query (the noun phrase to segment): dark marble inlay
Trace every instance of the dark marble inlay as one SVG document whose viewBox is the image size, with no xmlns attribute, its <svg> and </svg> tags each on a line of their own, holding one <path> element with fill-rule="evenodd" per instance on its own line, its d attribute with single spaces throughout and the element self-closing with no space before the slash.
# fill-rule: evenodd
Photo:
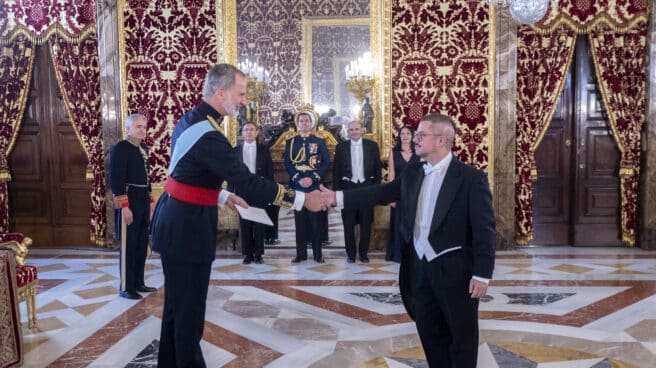
<svg viewBox="0 0 656 368">
<path fill-rule="evenodd" d="M 372 300 L 376 302 L 387 304 L 398 305 L 402 305 L 402 301 L 400 293 L 349 293 L 352 295 L 367 299 Z"/>
<path fill-rule="evenodd" d="M 488 344 L 489 347 L 499 367 L 526 368 L 537 368 L 537 363 L 529 360 L 519 355 L 507 350 L 492 344 Z"/>
<path fill-rule="evenodd" d="M 607 358 L 596 364 L 589 368 L 611 368 L 612 366 L 608 358 Z"/>
<path fill-rule="evenodd" d="M 416 368 L 429 368 L 428 364 L 426 360 L 419 359 L 403 358 L 393 357 L 389 357 L 387 358 L 396 361 L 405 365 L 409 367 Z"/>
<path fill-rule="evenodd" d="M 132 361 L 125 366 L 127 368 L 157 368 L 157 358 L 159 347 L 159 340 L 153 340 L 150 344 L 143 349 Z"/>
<path fill-rule="evenodd" d="M 571 296 L 576 294 L 574 293 L 502 293 L 510 299 L 508 304 L 514 304 L 537 305 L 545 305 L 553 303 Z"/>
</svg>

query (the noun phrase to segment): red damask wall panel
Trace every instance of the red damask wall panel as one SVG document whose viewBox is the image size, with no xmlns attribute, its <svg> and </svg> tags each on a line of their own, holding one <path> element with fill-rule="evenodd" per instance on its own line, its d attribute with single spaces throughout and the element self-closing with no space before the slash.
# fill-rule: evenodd
<svg viewBox="0 0 656 368">
<path fill-rule="evenodd" d="M 438 112 L 449 115 L 455 120 L 458 131 L 453 153 L 462 160 L 480 169 L 486 170 L 488 166 L 488 154 L 491 150 L 489 139 L 489 106 L 491 81 L 489 75 L 490 20 L 487 5 L 480 1 L 454 0 L 415 1 L 411 0 L 394 0 L 392 7 L 392 109 L 393 129 L 397 130 L 404 125 L 417 126 L 419 119 L 429 112 Z"/>
<path fill-rule="evenodd" d="M 240 60 L 247 57 L 261 65 L 271 72 L 271 80 L 268 92 L 260 103 L 260 120 L 265 123 L 278 123 L 281 109 L 295 109 L 303 105 L 301 63 L 302 17 L 365 17 L 369 15 L 369 0 L 238 0 L 237 5 L 237 41 Z"/>
<path fill-rule="evenodd" d="M 156 183 L 164 180 L 170 157 L 170 134 L 175 123 L 182 114 L 196 105 L 201 100 L 204 78 L 209 67 L 217 62 L 217 32 L 215 0 L 200 0 L 183 2 L 167 0 L 158 2 L 139 0 L 128 0 L 123 3 L 122 10 L 124 34 L 124 56 L 127 109 L 127 113 L 141 113 L 149 117 L 149 127 L 146 142 L 150 148 L 151 181 Z"/>
</svg>

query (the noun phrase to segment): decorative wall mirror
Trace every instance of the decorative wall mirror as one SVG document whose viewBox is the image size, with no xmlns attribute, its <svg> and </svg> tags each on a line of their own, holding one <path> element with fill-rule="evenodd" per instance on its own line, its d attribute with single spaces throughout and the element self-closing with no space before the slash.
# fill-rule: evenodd
<svg viewBox="0 0 656 368">
<path fill-rule="evenodd" d="M 359 116 L 361 109 L 361 102 L 348 89 L 346 85 L 347 77 L 344 70 L 350 62 L 365 53 L 371 52 L 370 41 L 370 18 L 303 18 L 302 48 L 303 84 L 304 101 L 315 106 L 316 111 L 321 114 L 333 109 L 336 114 L 332 121 L 337 124 L 346 124 Z"/>
<path fill-rule="evenodd" d="M 332 27 L 345 32 L 347 27 L 356 29 L 360 37 L 358 42 L 361 51 L 365 51 L 364 40 L 368 39 L 372 59 L 375 63 L 374 75 L 375 80 L 370 99 L 374 115 L 371 129 L 366 136 L 379 142 L 383 155 L 389 150 L 391 143 L 391 95 L 389 91 L 391 76 L 382 72 L 391 68 L 390 44 L 391 36 L 391 0 L 356 0 L 349 2 L 319 1 L 311 7 L 303 2 L 291 4 L 277 0 L 217 0 L 217 15 L 222 22 L 218 30 L 218 44 L 219 60 L 235 64 L 247 58 L 264 67 L 271 75 L 267 93 L 260 101 L 260 124 L 279 124 L 284 109 L 295 110 L 306 103 L 332 108 L 342 114 L 357 101 L 342 82 L 344 66 L 362 54 L 356 54 L 353 46 L 349 54 L 335 54 L 327 66 L 329 73 L 315 74 L 316 88 L 311 77 L 318 69 L 307 62 L 328 50 L 315 48 L 312 44 L 324 43 L 325 33 Z M 237 130 L 237 121 L 231 118 L 226 124 L 226 133 L 232 143 L 236 142 Z M 323 86 L 329 84 L 333 87 L 324 93 Z M 340 84 L 340 88 L 334 88 L 335 84 Z M 318 28 L 315 34 L 312 28 Z"/>
</svg>

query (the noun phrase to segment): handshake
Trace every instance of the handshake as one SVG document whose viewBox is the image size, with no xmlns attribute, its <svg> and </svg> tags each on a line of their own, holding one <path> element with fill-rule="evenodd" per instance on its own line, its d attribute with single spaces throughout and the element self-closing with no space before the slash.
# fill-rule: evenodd
<svg viewBox="0 0 656 368">
<path fill-rule="evenodd" d="M 332 206 L 336 204 L 336 193 L 320 184 L 320 190 L 315 190 L 311 192 L 305 193 L 304 207 L 311 211 L 315 212 L 328 210 Z"/>
<path fill-rule="evenodd" d="M 314 190 L 314 191 L 305 193 L 304 207 L 313 212 L 324 211 L 328 210 L 332 206 L 336 204 L 336 193 L 333 191 L 321 185 L 319 190 Z M 236 210 L 236 205 L 245 208 L 249 207 L 247 203 L 243 198 L 231 193 L 225 203 L 231 210 Z"/>
</svg>

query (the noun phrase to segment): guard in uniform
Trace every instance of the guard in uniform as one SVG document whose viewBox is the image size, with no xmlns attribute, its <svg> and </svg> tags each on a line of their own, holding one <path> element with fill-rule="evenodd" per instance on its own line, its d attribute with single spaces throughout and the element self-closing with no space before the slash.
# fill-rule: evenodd
<svg viewBox="0 0 656 368">
<path fill-rule="evenodd" d="M 246 76 L 233 66 L 226 64 L 218 64 L 209 69 L 205 82 L 203 100 L 198 106 L 181 117 L 173 131 L 171 141 L 172 156 L 163 193 L 158 200 L 152 224 L 152 249 L 160 253 L 165 280 L 165 293 L 158 361 L 158 367 L 206 367 L 200 346 L 204 326 L 206 302 L 212 262 L 215 258 L 219 203 L 229 203 L 237 197 L 219 188 L 225 179 L 244 194 L 244 199 L 256 207 L 263 207 L 270 203 L 298 209 L 302 208 L 304 200 L 308 200 L 315 210 L 323 208 L 318 192 L 298 195 L 293 190 L 252 174 L 239 158 L 222 132 L 219 124 L 225 115 L 236 116 L 240 106 L 246 103 Z"/>
<path fill-rule="evenodd" d="M 311 130 L 316 123 L 317 117 L 310 111 L 302 111 L 297 113 L 295 118 L 299 133 L 286 141 L 284 156 L 285 167 L 290 177 L 290 187 L 297 191 L 308 192 L 318 189 L 324 176 L 328 170 L 330 163 L 329 154 L 324 140 L 312 134 Z M 322 243 L 324 239 L 323 223 L 320 212 L 311 212 L 304 208 L 294 212 L 296 237 L 296 257 L 292 259 L 292 263 L 298 263 L 307 259 L 307 244 L 311 239 L 314 260 L 319 263 L 325 263 L 322 254 Z"/>
<path fill-rule="evenodd" d="M 149 167 L 147 148 L 143 141 L 146 136 L 147 124 L 147 118 L 140 114 L 133 114 L 127 117 L 125 125 L 127 134 L 127 138 L 114 145 L 110 151 L 110 161 L 109 166 L 110 184 L 114 197 L 114 207 L 120 211 L 121 218 L 120 277 L 121 282 L 119 296 L 130 299 L 142 299 L 142 295 L 136 292 L 151 292 L 157 290 L 144 284 L 144 270 L 147 252 L 148 238 L 148 229 L 151 213 L 151 187 L 148 179 Z"/>
</svg>

